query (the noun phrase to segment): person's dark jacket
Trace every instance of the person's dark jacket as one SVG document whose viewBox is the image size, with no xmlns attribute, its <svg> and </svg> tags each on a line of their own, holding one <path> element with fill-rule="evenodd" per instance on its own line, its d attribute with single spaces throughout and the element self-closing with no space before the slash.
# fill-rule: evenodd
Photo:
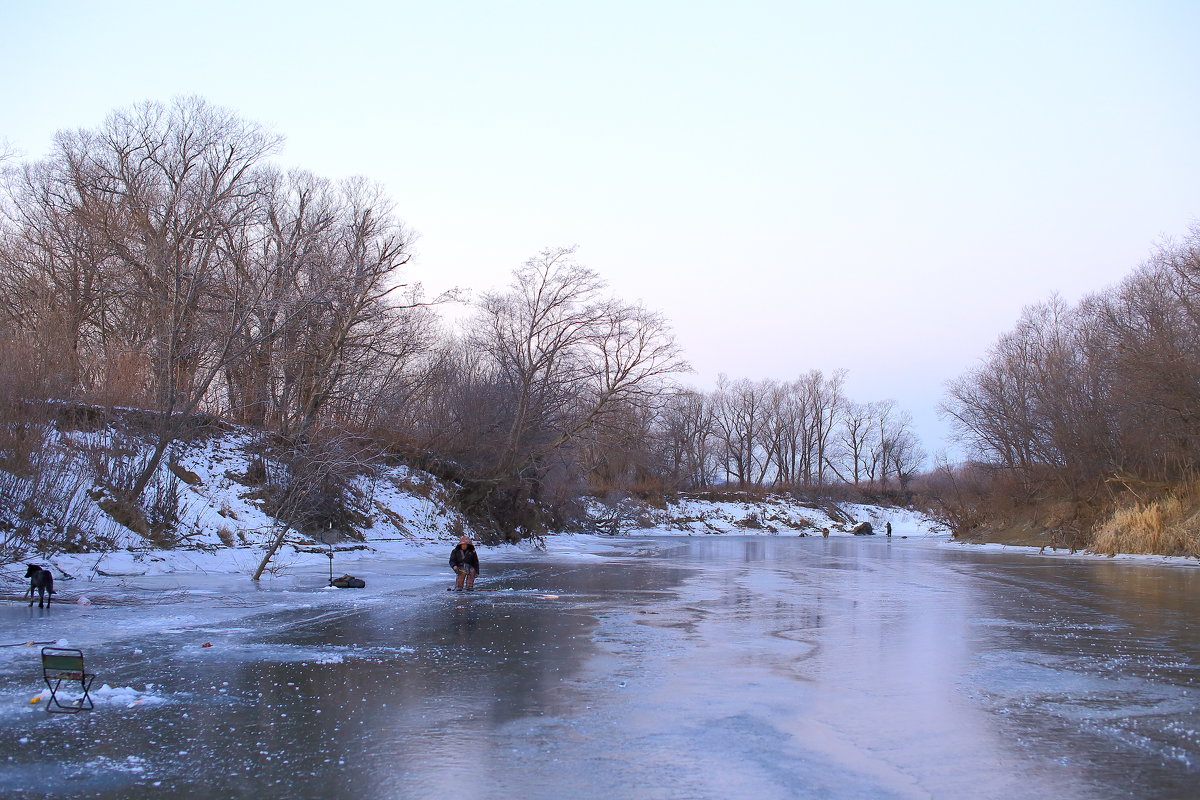
<svg viewBox="0 0 1200 800">
<path fill-rule="evenodd" d="M 456 572 L 463 566 L 468 566 L 479 572 L 480 567 L 478 557 L 475 548 L 469 545 L 465 551 L 461 546 L 455 546 L 449 559 L 449 563 Z"/>
</svg>

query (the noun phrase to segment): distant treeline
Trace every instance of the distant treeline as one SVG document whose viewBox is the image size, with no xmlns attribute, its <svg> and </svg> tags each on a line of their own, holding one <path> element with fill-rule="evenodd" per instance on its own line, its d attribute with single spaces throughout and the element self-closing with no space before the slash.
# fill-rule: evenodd
<svg viewBox="0 0 1200 800">
<path fill-rule="evenodd" d="M 436 310 L 453 296 L 428 298 L 406 277 L 414 240 L 381 188 L 362 178 L 332 181 L 301 170 L 283 171 L 269 162 L 282 140 L 233 113 L 192 98 L 116 111 L 97 129 L 60 132 L 45 159 L 7 165 L 0 202 L 0 401 L 0 465 L 14 474 L 34 468 L 37 443 L 29 425 L 38 402 L 51 400 L 154 411 L 146 447 L 103 488 L 125 515 L 150 514 L 146 496 L 198 414 L 271 432 L 294 479 L 280 497 L 309 497 L 304 515 L 279 499 L 280 513 L 301 526 L 326 523 L 337 494 L 333 470 L 367 468 L 371 458 L 399 454 L 458 483 L 463 504 L 509 533 L 535 529 L 583 494 L 690 488 L 724 481 L 742 486 L 850 484 L 880 488 L 905 485 L 925 458 L 907 415 L 889 403 L 853 403 L 842 394 L 843 374 L 811 373 L 793 382 L 725 380 L 711 393 L 682 389 L 677 382 L 688 368 L 663 316 L 607 295 L 602 278 L 576 261 L 572 249 L 548 249 L 515 270 L 508 288 L 478 296 L 461 328 L 444 325 Z"/>
<path fill-rule="evenodd" d="M 1014 329 L 1000 337 L 979 367 L 951 383 L 945 407 L 976 463 L 946 473 L 955 480 L 941 484 L 947 498 L 968 484 L 974 488 L 958 495 L 964 523 L 983 525 L 1029 504 L 1057 505 L 1056 522 L 1066 540 L 1085 545 L 1100 536 L 1103 549 L 1189 550 L 1196 541 L 1196 522 L 1190 519 L 1200 458 L 1200 226 L 1193 226 L 1187 238 L 1161 245 L 1151 258 L 1115 287 L 1086 297 L 1073 306 L 1057 297 L 1025 309 Z M 1140 512 L 1141 521 L 1115 520 L 1110 515 L 1120 507 Z M 1121 535 L 1162 540 L 1152 545 L 1118 541 Z"/>
</svg>

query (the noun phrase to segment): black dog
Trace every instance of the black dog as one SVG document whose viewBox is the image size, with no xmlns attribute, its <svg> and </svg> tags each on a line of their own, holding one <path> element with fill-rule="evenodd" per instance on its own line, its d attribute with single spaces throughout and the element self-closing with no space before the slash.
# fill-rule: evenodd
<svg viewBox="0 0 1200 800">
<path fill-rule="evenodd" d="M 38 592 L 38 607 L 43 608 L 43 597 L 48 607 L 55 591 L 53 585 L 53 577 L 50 571 L 37 565 L 27 565 L 27 571 L 25 577 L 30 579 L 30 587 L 28 592 L 30 601 L 28 606 L 32 607 L 34 591 Z"/>
</svg>

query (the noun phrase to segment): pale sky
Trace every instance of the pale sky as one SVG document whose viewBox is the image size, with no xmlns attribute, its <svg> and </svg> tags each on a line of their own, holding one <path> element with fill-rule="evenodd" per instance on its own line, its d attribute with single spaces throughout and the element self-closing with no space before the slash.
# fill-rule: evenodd
<svg viewBox="0 0 1200 800">
<path fill-rule="evenodd" d="M 791 379 L 811 369 L 849 369 L 848 394 L 858 401 L 893 399 L 912 413 L 927 450 L 943 449 L 946 427 L 935 415 L 947 381 L 973 367 L 1025 307 L 1058 292 L 1071 301 L 1116 282 L 1144 260 L 1161 238 L 1182 235 L 1200 213 L 1200 2 L 1026 2 L 622 2 L 193 2 L 43 2 L 0 0 L 0 138 L 28 159 L 45 154 L 58 129 L 97 127 L 114 108 L 194 94 L 266 125 L 288 139 L 278 161 L 333 178 L 364 174 L 386 186 L 402 218 L 422 236 L 410 277 L 431 289 L 500 287 L 513 268 L 545 247 L 579 245 L 578 259 L 608 279 L 615 294 L 665 313 L 696 371 L 684 381 L 707 390 L 718 376 Z"/>
</svg>

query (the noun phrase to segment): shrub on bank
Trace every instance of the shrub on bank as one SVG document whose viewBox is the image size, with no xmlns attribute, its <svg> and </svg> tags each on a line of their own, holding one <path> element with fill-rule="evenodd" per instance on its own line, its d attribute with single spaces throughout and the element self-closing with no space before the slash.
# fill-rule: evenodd
<svg viewBox="0 0 1200 800">
<path fill-rule="evenodd" d="M 1119 508 L 1096 526 L 1091 550 L 1111 555 L 1118 553 L 1135 553 L 1173 555 L 1200 557 L 1200 504 L 1195 493 L 1196 485 L 1184 488 L 1185 497 L 1173 493 L 1163 498 Z"/>
</svg>

